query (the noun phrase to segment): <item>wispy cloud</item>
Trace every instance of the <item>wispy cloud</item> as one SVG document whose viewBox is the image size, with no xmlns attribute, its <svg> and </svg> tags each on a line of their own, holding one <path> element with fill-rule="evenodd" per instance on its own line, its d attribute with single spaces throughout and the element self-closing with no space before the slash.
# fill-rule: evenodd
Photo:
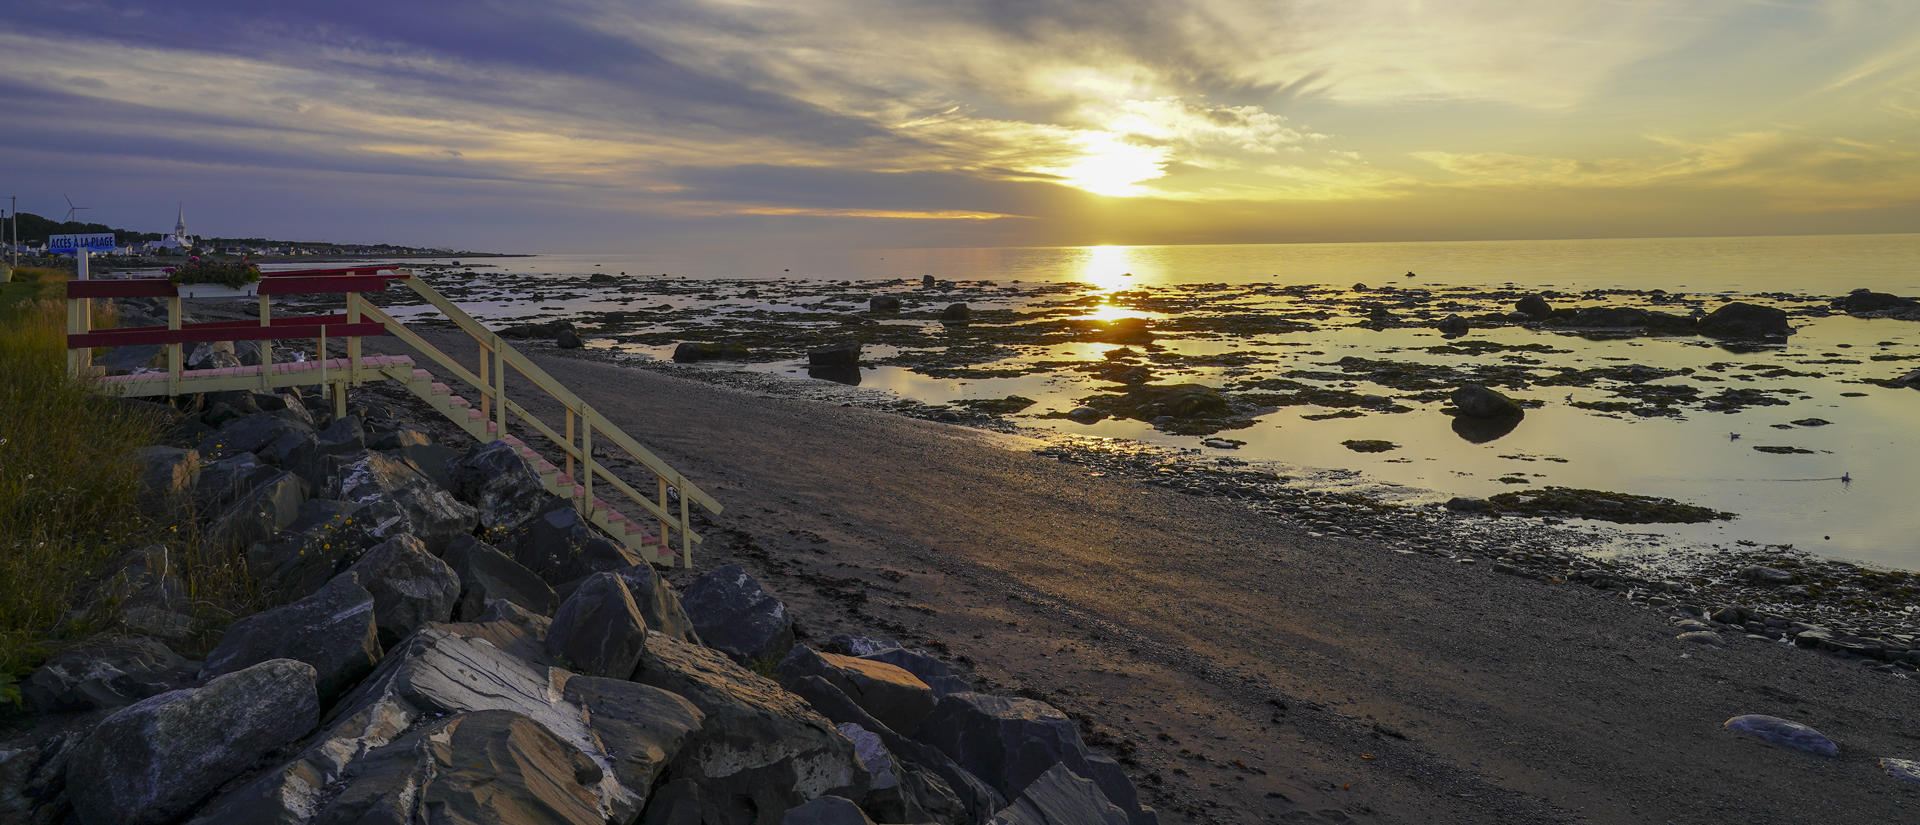
<svg viewBox="0 0 1920 825">
<path fill-rule="evenodd" d="M 352 174 L 358 185 L 399 192 L 425 181 L 456 181 L 516 201 L 561 199 L 651 216 L 839 219 L 1073 226 L 1095 205 L 1129 197 L 1138 216 L 1181 208 L 1255 210 L 1259 204 L 1379 203 L 1470 191 L 1754 191 L 1765 208 L 1866 210 L 1910 206 L 1917 168 L 1911 127 L 1920 110 L 1920 7 L 1875 0 L 1659 2 L 1655 0 L 1280 0 L 1030 0 L 1026 2 L 606 0 L 270 4 L 223 0 L 57 0 L 14 8 L 0 44 L 0 105 L 36 128 L 0 133 L 0 148 L 74 166 L 93 158 L 173 170 L 196 186 L 258 187 L 260 175 Z"/>
</svg>

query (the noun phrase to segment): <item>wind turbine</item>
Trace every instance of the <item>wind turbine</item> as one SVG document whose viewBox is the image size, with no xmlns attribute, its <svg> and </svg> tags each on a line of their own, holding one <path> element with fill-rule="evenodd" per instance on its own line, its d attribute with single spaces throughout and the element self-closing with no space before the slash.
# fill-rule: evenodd
<svg viewBox="0 0 1920 825">
<path fill-rule="evenodd" d="M 66 217 L 66 222 L 70 223 L 74 221 L 75 212 L 89 209 L 92 207 L 75 206 L 70 197 L 63 194 L 63 198 L 66 199 L 70 207 Z"/>
</svg>

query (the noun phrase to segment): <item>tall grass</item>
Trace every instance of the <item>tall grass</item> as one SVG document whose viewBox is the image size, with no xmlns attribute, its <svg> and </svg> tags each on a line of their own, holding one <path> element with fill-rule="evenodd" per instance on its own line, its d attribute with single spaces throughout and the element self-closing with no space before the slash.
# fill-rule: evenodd
<svg viewBox="0 0 1920 825">
<path fill-rule="evenodd" d="M 0 676 L 19 677 L 45 655 L 46 643 L 61 620 L 81 605 L 84 584 L 101 572 L 101 566 L 130 545 L 153 537 L 157 526 L 138 506 L 139 481 L 126 458 L 128 451 L 154 443 L 160 434 L 158 421 L 120 406 L 66 375 L 64 360 L 65 308 L 62 302 L 24 301 L 0 306 Z"/>
</svg>

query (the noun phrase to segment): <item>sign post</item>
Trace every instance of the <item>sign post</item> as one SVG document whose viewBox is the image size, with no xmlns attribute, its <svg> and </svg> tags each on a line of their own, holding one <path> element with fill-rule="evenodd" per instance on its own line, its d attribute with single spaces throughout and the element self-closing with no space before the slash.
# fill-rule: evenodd
<svg viewBox="0 0 1920 825">
<path fill-rule="evenodd" d="M 89 280 L 89 256 L 94 251 L 110 251 L 117 247 L 116 236 L 112 233 L 92 233 L 88 234 L 54 235 L 48 239 L 48 249 L 49 253 L 70 251 L 75 253 L 76 265 L 76 280 Z"/>
</svg>

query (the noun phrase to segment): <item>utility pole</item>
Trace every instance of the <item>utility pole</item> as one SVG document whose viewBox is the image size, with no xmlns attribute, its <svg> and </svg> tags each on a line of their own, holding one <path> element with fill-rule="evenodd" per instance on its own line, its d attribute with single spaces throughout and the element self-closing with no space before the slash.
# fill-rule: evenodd
<svg viewBox="0 0 1920 825">
<path fill-rule="evenodd" d="M 12 253 L 13 265 L 17 268 L 19 255 L 17 196 L 11 196 L 12 224 Z"/>
</svg>

